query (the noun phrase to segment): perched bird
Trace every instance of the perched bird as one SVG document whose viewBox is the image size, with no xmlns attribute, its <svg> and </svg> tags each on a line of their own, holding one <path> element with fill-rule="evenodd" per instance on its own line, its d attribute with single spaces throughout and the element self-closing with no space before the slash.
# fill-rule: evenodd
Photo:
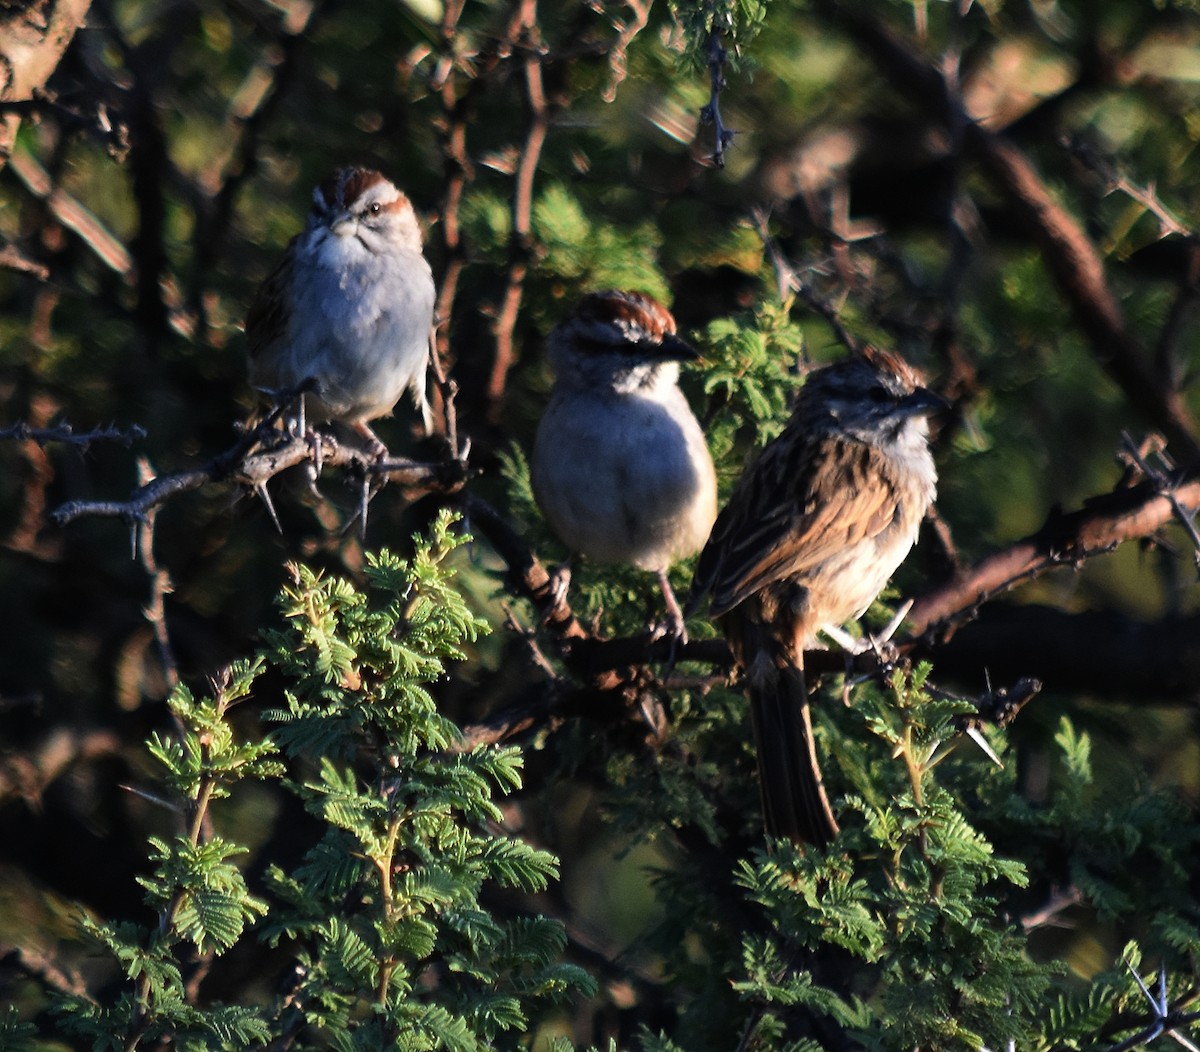
<svg viewBox="0 0 1200 1052">
<path fill-rule="evenodd" d="M 295 388 L 310 378 L 316 386 L 305 398 L 305 411 L 317 419 L 343 422 L 364 438 L 374 454 L 386 451 L 368 422 L 389 413 L 408 388 L 428 430 L 432 421 L 424 387 L 436 290 L 430 268 L 422 253 L 422 233 L 408 198 L 380 173 L 361 167 L 340 168 L 314 190 L 312 207 L 305 230 L 292 240 L 281 262 L 260 288 L 246 318 L 251 385 L 268 393 Z"/>
<path fill-rule="evenodd" d="M 942 400 L 921 386 L 919 374 L 894 354 L 872 349 L 810 374 L 788 423 L 739 480 L 698 562 L 692 598 L 710 596 L 712 614 L 719 617 L 748 684 L 767 833 L 799 842 L 826 843 L 839 831 L 824 789 L 814 744 L 803 670 L 803 654 L 822 630 L 835 629 L 865 612 L 916 541 L 919 525 L 936 493 L 936 471 L 928 446 L 927 417 L 945 407 Z"/>
<path fill-rule="evenodd" d="M 683 617 L 666 575 L 670 564 L 701 549 L 716 515 L 716 485 L 713 464 L 701 429 L 678 386 L 679 363 L 697 358 L 696 352 L 677 335 L 673 316 L 651 296 L 635 292 L 607 291 L 587 295 L 549 337 L 548 352 L 557 378 L 538 428 L 531 463 L 533 490 L 538 503 L 554 531 L 571 550 L 601 563 L 630 564 L 657 575 L 667 607 L 669 630 L 679 639 L 684 636 Z"/>
</svg>

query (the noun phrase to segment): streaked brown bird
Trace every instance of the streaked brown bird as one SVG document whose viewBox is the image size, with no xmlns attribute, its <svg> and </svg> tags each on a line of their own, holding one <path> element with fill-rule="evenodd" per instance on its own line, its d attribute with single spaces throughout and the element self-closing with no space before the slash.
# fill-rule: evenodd
<svg viewBox="0 0 1200 1052">
<path fill-rule="evenodd" d="M 700 555 L 691 601 L 710 596 L 712 614 L 719 617 L 748 684 L 767 834 L 822 845 L 837 835 L 838 827 L 825 791 L 815 749 L 804 675 L 803 649 L 812 647 L 823 630 L 835 629 L 864 613 L 914 545 L 921 521 L 936 493 L 936 472 L 928 444 L 927 418 L 946 404 L 922 386 L 919 373 L 892 353 L 871 349 L 811 373 L 788 423 L 740 479 Z"/>
</svg>

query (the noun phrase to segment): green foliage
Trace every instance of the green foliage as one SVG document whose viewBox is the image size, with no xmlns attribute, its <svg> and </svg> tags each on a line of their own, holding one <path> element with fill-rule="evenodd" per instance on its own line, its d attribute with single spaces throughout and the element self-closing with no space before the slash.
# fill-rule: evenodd
<svg viewBox="0 0 1200 1052">
<path fill-rule="evenodd" d="M 487 628 L 455 591 L 447 559 L 463 541 L 452 532 L 453 517 L 443 512 L 409 561 L 382 551 L 368 558 L 366 592 L 298 565 L 278 604 L 284 625 L 264 632 L 265 649 L 251 661 L 234 663 L 211 697 L 198 700 L 182 686 L 171 700 L 178 732 L 153 736 L 149 748 L 186 823 L 180 836 L 151 838 L 152 875 L 139 880 L 159 921 L 156 928 L 82 920 L 87 937 L 118 965 L 128 984 L 110 1004 L 75 995 L 60 1000 L 63 1029 L 103 1049 L 171 1039 L 178 1048 L 242 1048 L 280 1038 L 336 1048 L 483 1049 L 504 1033 L 526 1031 L 539 1010 L 595 988 L 586 972 L 559 961 L 566 942 L 561 925 L 537 917 L 496 918 L 479 901 L 488 885 L 536 894 L 557 877 L 557 861 L 545 852 L 489 829 L 504 820 L 494 798 L 521 787 L 521 757 L 515 748 L 457 749 L 455 725 L 438 714 L 426 687 Z M 301 800 L 323 833 L 292 872 L 273 862 L 266 873 L 266 897 L 254 896 L 233 860 L 248 850 L 206 830 L 210 806 L 243 780 L 279 781 Z M 241 942 L 251 930 L 294 959 L 290 989 L 275 1005 L 197 1004 L 186 985 L 193 961 L 180 950 L 189 943 L 201 958 L 219 957 Z M 240 742 L 228 720 L 232 706 L 251 697 L 268 668 L 286 677 L 285 706 L 266 713 L 276 730 L 273 736 Z"/>
<path fill-rule="evenodd" d="M 801 381 L 800 365 L 805 345 L 801 329 L 792 316 L 792 304 L 763 301 L 752 314 L 717 319 L 709 323 L 700 340 L 705 359 L 702 390 L 709 401 L 704 416 L 709 425 L 707 430 L 717 463 L 729 465 L 731 452 L 747 435 L 754 450 L 762 447 L 782 429 Z"/>
<path fill-rule="evenodd" d="M 1093 1047 L 1098 1033 L 1118 1034 L 1147 1013 L 1147 1004 L 1127 966 L 1139 967 L 1139 947 L 1130 945 L 1088 983 L 1068 974 L 1060 958 L 1040 953 L 1034 931 L 1018 921 L 1031 904 L 1028 889 L 1062 886 L 1068 877 L 1040 872 L 1054 838 L 1082 865 L 1069 875 L 1085 892 L 1084 905 L 1117 929 L 1136 923 L 1154 933 L 1155 957 L 1167 967 L 1170 997 L 1190 997 L 1197 981 L 1194 933 L 1200 910 L 1188 890 L 1187 870 L 1196 853 L 1195 833 L 1181 819 L 1173 796 L 1115 786 L 1113 799 L 1094 791 L 1087 738 L 1064 721 L 1059 731 L 1060 773 L 1046 807 L 1025 810 L 1016 800 L 1010 772 L 996 769 L 962 737 L 963 719 L 975 712 L 973 704 L 929 689 L 929 666 L 894 673 L 884 690 L 867 683 L 854 688 L 851 710 L 822 693 L 821 745 L 838 759 L 833 785 L 841 788 L 842 835 L 823 851 L 782 842 L 752 847 L 728 871 L 728 885 L 716 877 L 723 855 L 694 848 L 689 860 L 654 873 L 663 918 L 646 943 L 665 960 L 676 996 L 686 990 L 674 1038 L 644 1036 L 640 1048 L 719 1049 L 740 1033 L 748 1048 L 783 1049 L 850 1040 L 857 1047 L 884 1050 L 974 1047 Z M 712 833 L 713 817 L 751 807 L 752 788 L 730 775 L 728 744 L 745 712 L 736 703 L 722 709 L 717 692 L 673 710 L 678 749 L 668 749 L 655 763 L 656 792 L 626 771 L 615 783 L 610 805 L 623 828 L 656 837 L 664 825 Z M 1020 807 L 1025 825 L 1002 853 L 980 827 Z M 1133 886 L 1138 865 L 1161 875 L 1156 892 L 1135 901 L 1115 888 Z M 691 779 L 690 795 L 665 787 Z"/>
<path fill-rule="evenodd" d="M 725 36 L 725 47 L 732 47 L 734 60 L 740 49 L 754 40 L 765 24 L 769 5 L 763 0 L 673 0 L 669 5 L 672 14 L 684 31 L 688 45 L 686 62 L 698 71 L 708 62 L 707 47 L 710 34 L 718 32 Z"/>
<path fill-rule="evenodd" d="M 38 1047 L 37 1038 L 39 1033 L 33 1024 L 20 1020 L 16 1006 L 9 1005 L 0 1017 L 0 1048 L 8 1052 L 31 1052 Z"/>
</svg>

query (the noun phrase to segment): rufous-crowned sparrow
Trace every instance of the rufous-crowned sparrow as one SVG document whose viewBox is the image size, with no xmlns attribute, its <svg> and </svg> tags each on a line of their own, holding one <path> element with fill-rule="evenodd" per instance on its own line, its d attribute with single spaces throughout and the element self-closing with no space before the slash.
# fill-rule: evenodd
<svg viewBox="0 0 1200 1052">
<path fill-rule="evenodd" d="M 246 318 L 251 385 L 268 393 L 295 388 L 310 378 L 316 386 L 305 398 L 305 410 L 316 419 L 342 421 L 365 439 L 374 454 L 385 451 L 368 422 L 390 413 L 405 390 L 409 389 L 429 431 L 430 415 L 425 389 L 435 291 L 431 270 L 422 253 L 422 233 L 409 199 L 379 172 L 359 167 L 341 168 L 314 189 L 312 207 L 305 230 L 292 240 L 282 261 L 261 286 Z"/>
<path fill-rule="evenodd" d="M 538 428 L 531 463 L 533 493 L 552 528 L 572 551 L 602 563 L 630 564 L 657 575 L 667 606 L 669 631 L 682 637 L 684 620 L 666 575 L 670 564 L 701 549 L 716 515 L 716 476 L 702 430 L 678 386 L 680 362 L 696 359 L 697 353 L 677 335 L 673 315 L 652 297 L 638 292 L 604 291 L 585 296 L 571 315 L 551 332 L 547 348 L 557 378 Z"/>
</svg>

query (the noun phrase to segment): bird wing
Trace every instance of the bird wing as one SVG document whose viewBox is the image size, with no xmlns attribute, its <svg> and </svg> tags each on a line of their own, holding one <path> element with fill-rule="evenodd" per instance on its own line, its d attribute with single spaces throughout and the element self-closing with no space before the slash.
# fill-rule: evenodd
<svg viewBox="0 0 1200 1052">
<path fill-rule="evenodd" d="M 827 434 L 806 442 L 789 442 L 786 435 L 770 444 L 737 486 L 718 518 L 698 564 L 694 593 L 711 593 L 713 615 L 723 614 L 771 583 L 799 575 L 846 547 L 879 534 L 894 520 L 898 499 L 890 463 L 882 453 L 865 443 Z"/>
<path fill-rule="evenodd" d="M 294 238 L 281 261 L 259 287 L 246 316 L 245 325 L 249 357 L 252 363 L 262 355 L 264 351 L 286 336 L 288 316 L 290 308 L 289 295 L 293 265 Z"/>
</svg>

